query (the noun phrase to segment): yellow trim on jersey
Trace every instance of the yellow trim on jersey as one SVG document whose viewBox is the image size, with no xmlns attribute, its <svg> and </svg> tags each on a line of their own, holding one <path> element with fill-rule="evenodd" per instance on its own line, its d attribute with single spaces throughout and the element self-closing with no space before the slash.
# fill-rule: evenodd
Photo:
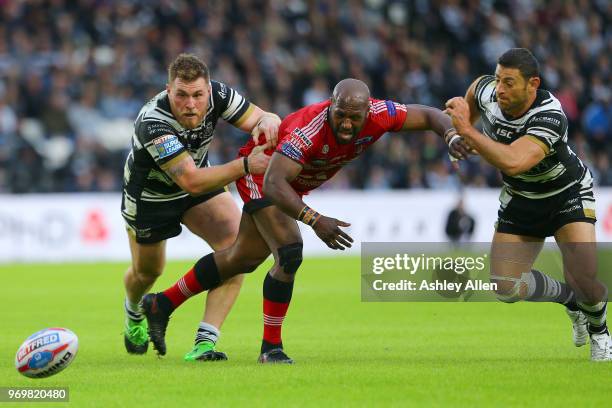
<svg viewBox="0 0 612 408">
<path fill-rule="evenodd" d="M 584 214 L 586 217 L 595 219 L 596 217 L 595 210 L 586 208 L 584 210 L 583 208 Z"/>
<path fill-rule="evenodd" d="M 187 156 L 189 156 L 188 151 L 184 151 L 178 155 L 167 162 L 161 165 L 160 166 L 161 169 L 165 171 L 167 170 L 178 162 L 182 160 Z"/>
<path fill-rule="evenodd" d="M 548 154 L 550 150 L 550 148 L 543 142 L 536 137 L 532 135 L 527 135 L 524 137 L 526 137 L 538 145 L 542 148 L 545 154 Z"/>
<path fill-rule="evenodd" d="M 253 104 L 249 102 L 249 106 L 243 115 L 234 123 L 232 124 L 236 127 L 239 127 L 248 119 L 255 109 Z"/>
</svg>

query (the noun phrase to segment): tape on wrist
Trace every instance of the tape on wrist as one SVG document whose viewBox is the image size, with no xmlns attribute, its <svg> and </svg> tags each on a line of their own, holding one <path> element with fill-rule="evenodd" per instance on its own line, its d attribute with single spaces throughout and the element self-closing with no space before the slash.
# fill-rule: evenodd
<svg viewBox="0 0 612 408">
<path fill-rule="evenodd" d="M 447 144 L 448 144 L 449 148 L 451 146 L 454 141 L 462 137 L 460 135 L 455 133 L 450 139 Z"/>
<path fill-rule="evenodd" d="M 449 128 L 444 134 L 444 139 L 447 144 L 448 144 L 450 139 L 454 136 L 457 135 L 457 132 L 455 128 Z"/>
<path fill-rule="evenodd" d="M 301 211 L 298 217 L 298 220 L 312 227 L 317 222 L 321 215 L 319 213 L 307 206 L 305 206 Z"/>
</svg>

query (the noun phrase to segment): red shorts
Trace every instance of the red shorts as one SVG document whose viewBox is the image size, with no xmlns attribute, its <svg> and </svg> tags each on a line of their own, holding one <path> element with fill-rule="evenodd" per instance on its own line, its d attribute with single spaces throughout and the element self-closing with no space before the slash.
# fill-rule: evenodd
<svg viewBox="0 0 612 408">
<path fill-rule="evenodd" d="M 240 178 L 235 182 L 240 196 L 245 205 L 249 203 L 250 201 L 259 199 L 263 199 L 263 175 L 255 175 L 249 174 L 245 176 Z"/>
<path fill-rule="evenodd" d="M 238 192 L 243 202 L 244 202 L 243 211 L 251 214 L 262 208 L 273 205 L 271 201 L 264 197 L 263 190 L 263 185 L 264 175 L 255 175 L 249 174 L 243 177 L 242 177 L 235 182 Z M 296 192 L 301 197 L 303 197 L 304 193 Z"/>
</svg>

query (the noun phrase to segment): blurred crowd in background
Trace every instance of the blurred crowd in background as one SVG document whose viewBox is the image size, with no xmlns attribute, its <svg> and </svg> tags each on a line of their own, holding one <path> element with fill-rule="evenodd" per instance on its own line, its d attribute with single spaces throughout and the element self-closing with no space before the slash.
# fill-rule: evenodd
<svg viewBox="0 0 612 408">
<path fill-rule="evenodd" d="M 598 185 L 612 185 L 612 142 L 612 97 L 610 86 L 612 43 L 612 3 L 608 0 L 432 0 L 395 1 L 239 0 L 0 0 L 0 192 L 120 191 L 124 160 L 130 145 L 134 119 L 145 101 L 166 87 L 166 66 L 181 52 L 194 52 L 210 66 L 212 78 L 227 83 L 264 109 L 283 116 L 307 104 L 327 99 L 334 84 L 345 76 L 363 79 L 377 98 L 442 107 L 448 98 L 463 94 L 476 76 L 493 72 L 497 57 L 510 47 L 529 47 L 540 60 L 543 85 L 560 99 L 570 123 L 569 140 L 573 150 L 591 167 Z M 476 187 L 499 186 L 501 181 L 497 171 L 476 158 L 463 164 L 460 175 L 452 171 L 445 146 L 435 133 L 389 134 L 324 187 L 331 188 L 388 189 L 418 188 L 453 189 L 465 184 Z M 230 160 L 249 136 L 220 121 L 209 157 L 214 165 Z"/>
</svg>

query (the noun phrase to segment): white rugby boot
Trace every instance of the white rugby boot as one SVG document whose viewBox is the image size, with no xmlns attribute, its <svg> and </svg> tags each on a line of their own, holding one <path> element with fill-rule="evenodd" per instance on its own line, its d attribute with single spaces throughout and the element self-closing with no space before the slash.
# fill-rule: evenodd
<svg viewBox="0 0 612 408">
<path fill-rule="evenodd" d="M 591 360 L 596 362 L 607 361 L 612 361 L 612 339 L 608 333 L 602 333 L 600 334 L 595 334 L 591 335 Z"/>
<path fill-rule="evenodd" d="M 572 323 L 573 333 L 573 342 L 576 347 L 581 347 L 585 345 L 589 336 L 587 328 L 587 324 L 588 322 L 585 315 L 580 311 L 573 311 L 566 308 L 566 312 Z"/>
</svg>

